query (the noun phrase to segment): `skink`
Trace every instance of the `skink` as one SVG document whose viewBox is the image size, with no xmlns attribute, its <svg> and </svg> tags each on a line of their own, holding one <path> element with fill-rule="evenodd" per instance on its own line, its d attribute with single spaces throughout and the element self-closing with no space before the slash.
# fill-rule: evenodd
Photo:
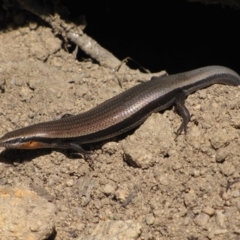
<svg viewBox="0 0 240 240">
<path fill-rule="evenodd" d="M 55 148 L 72 149 L 84 153 L 81 144 L 96 142 L 108 139 L 121 134 L 141 124 L 151 113 L 163 110 L 175 104 L 177 110 L 183 119 L 180 127 L 177 132 L 177 136 L 184 130 L 186 133 L 187 125 L 190 119 L 190 115 L 188 110 L 184 104 L 186 96 L 198 90 L 209 86 L 215 84 L 240 85 L 240 76 L 235 72 L 228 68 L 220 66 L 209 66 L 194 70 L 173 75 L 157 77 L 153 77 L 148 81 L 135 86 L 116 96 L 100 104 L 91 110 L 75 115 L 68 116 L 54 121 L 43 122 L 6 133 L 0 140 L 0 146 L 7 148 L 24 149 L 47 148 Z"/>
</svg>

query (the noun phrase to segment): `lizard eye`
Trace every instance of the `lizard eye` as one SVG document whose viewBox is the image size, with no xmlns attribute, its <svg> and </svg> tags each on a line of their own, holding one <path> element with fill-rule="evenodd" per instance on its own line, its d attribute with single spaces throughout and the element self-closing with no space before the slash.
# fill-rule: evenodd
<svg viewBox="0 0 240 240">
<path fill-rule="evenodd" d="M 17 140 L 21 143 L 23 143 L 25 139 L 26 138 L 22 137 Z"/>
</svg>

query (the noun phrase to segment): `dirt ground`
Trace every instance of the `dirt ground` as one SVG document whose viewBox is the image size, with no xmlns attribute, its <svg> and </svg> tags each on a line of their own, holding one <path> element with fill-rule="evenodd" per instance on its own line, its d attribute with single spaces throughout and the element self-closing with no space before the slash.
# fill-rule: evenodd
<svg viewBox="0 0 240 240">
<path fill-rule="evenodd" d="M 216 85 L 199 91 L 187 97 L 186 104 L 191 114 L 191 121 L 188 126 L 188 134 L 179 136 L 175 142 L 175 133 L 182 121 L 172 108 L 160 113 L 154 114 L 136 130 L 112 140 L 88 145 L 83 147 L 91 152 L 92 164 L 84 160 L 82 156 L 65 151 L 41 149 L 37 150 L 7 151 L 3 149 L 1 155 L 0 184 L 11 186 L 27 186 L 56 205 L 55 227 L 56 233 L 51 239 L 59 240 L 82 239 L 199 239 L 240 239 L 240 182 L 236 181 L 240 178 L 240 87 Z M 122 89 L 111 70 L 92 63 L 90 59 L 80 62 L 71 54 L 63 50 L 61 41 L 53 35 L 50 28 L 30 24 L 29 26 L 23 27 L 0 34 L 0 100 L 1 104 L 0 121 L 0 131 L 2 135 L 9 131 L 31 124 L 60 118 L 65 113 L 76 114 L 87 110 L 138 83 L 138 79 L 124 78 Z M 119 232 L 110 233 L 113 225 L 120 222 Z M 105 227 L 107 223 L 111 224 L 109 228 Z"/>
</svg>

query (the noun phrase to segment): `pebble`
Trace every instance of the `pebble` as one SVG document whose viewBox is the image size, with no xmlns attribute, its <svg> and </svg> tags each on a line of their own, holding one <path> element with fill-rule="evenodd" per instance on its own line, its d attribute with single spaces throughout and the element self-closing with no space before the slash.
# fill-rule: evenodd
<svg viewBox="0 0 240 240">
<path fill-rule="evenodd" d="M 205 226 L 208 222 L 210 218 L 209 215 L 208 215 L 204 213 L 199 213 L 201 214 L 198 214 L 194 220 L 195 223 L 200 226 Z"/>
<path fill-rule="evenodd" d="M 203 212 L 209 215 L 209 216 L 213 216 L 215 212 L 215 209 L 211 208 L 213 207 L 206 206 L 203 210 Z"/>
<path fill-rule="evenodd" d="M 226 228 L 225 227 L 225 216 L 222 210 L 217 210 L 215 216 L 215 221 L 218 226 L 222 229 Z"/>
<path fill-rule="evenodd" d="M 107 195 L 109 195 L 114 194 L 115 190 L 115 189 L 112 185 L 108 184 L 106 184 L 103 190 L 103 192 Z"/>
<path fill-rule="evenodd" d="M 147 214 L 145 218 L 146 223 L 148 224 L 146 225 L 150 225 L 154 224 L 155 218 L 153 214 Z"/>
</svg>

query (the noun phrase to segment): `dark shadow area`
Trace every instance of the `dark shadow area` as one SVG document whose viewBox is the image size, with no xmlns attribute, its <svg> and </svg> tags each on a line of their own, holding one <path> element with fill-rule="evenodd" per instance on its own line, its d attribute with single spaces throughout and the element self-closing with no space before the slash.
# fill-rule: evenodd
<svg viewBox="0 0 240 240">
<path fill-rule="evenodd" d="M 82 154 L 70 149 L 33 149 L 29 150 L 25 149 L 26 150 L 20 149 L 7 149 L 3 150 L 0 154 L 0 162 L 5 162 L 3 163 L 9 164 L 20 163 L 30 161 L 41 156 L 47 155 L 54 151 L 58 152 L 63 154 L 70 159 L 82 159 L 82 158 L 86 161 L 92 160 L 91 159 L 91 153 L 96 150 L 101 148 L 100 145 L 94 144 L 92 144 L 84 147 L 89 151 L 89 154 L 85 155 Z M 90 149 L 91 146 L 91 151 Z"/>
<path fill-rule="evenodd" d="M 39 149 L 27 150 L 9 149 L 4 149 L 0 154 L 0 161 L 5 163 L 8 164 L 21 163 L 26 161 L 30 161 L 40 156 L 46 155 L 50 154 L 52 150 L 50 149 Z"/>
<path fill-rule="evenodd" d="M 68 149 L 49 148 L 33 149 L 7 149 L 3 150 L 0 154 L 0 162 L 6 163 L 7 164 L 11 164 L 27 162 L 39 157 L 42 156 L 50 154 L 53 151 L 55 151 L 63 154 L 70 159 L 83 159 L 87 162 L 92 162 L 93 160 L 91 157 L 93 152 L 97 150 L 102 149 L 102 146 L 106 143 L 110 141 L 116 141 L 116 142 L 124 139 L 129 135 L 133 134 L 133 133 L 136 129 L 136 128 L 130 131 L 129 131 L 111 139 L 94 143 L 84 144 L 82 146 L 84 151 L 89 152 L 86 155 L 75 151 L 76 150 Z"/>
<path fill-rule="evenodd" d="M 41 156 L 47 155 L 54 151 L 58 152 L 63 154 L 70 159 L 78 159 L 82 158 L 86 161 L 92 161 L 91 156 L 91 154 L 97 150 L 102 149 L 102 146 L 106 143 L 110 141 L 116 141 L 116 142 L 124 139 L 129 135 L 133 134 L 133 133 L 136 129 L 136 128 L 132 130 L 122 134 L 117 137 L 107 140 L 99 142 L 86 144 L 82 145 L 84 150 L 85 151 L 89 153 L 85 155 L 81 153 L 75 151 L 71 149 L 52 149 L 48 148 L 44 149 L 45 148 L 39 149 L 7 149 L 3 150 L 0 154 L 0 162 L 5 162 L 3 163 L 9 164 L 20 163 L 30 161 Z"/>
<path fill-rule="evenodd" d="M 121 60 L 129 56 L 151 71 L 156 72 L 165 68 L 171 74 L 196 68 L 208 65 L 224 65 L 240 72 L 240 66 L 238 62 L 240 51 L 239 45 L 240 39 L 238 32 L 238 24 L 240 20 L 239 10 L 219 5 L 204 5 L 200 3 L 190 3 L 183 0 L 151 1 L 134 3 L 125 0 L 120 2 L 112 1 L 87 1 L 81 2 L 81 6 L 77 7 L 78 3 L 62 0 L 61 2 L 70 12 L 69 18 L 78 19 L 81 15 L 85 15 L 87 23 L 85 32 L 95 39 L 97 42 L 110 51 Z"/>
<path fill-rule="evenodd" d="M 57 236 L 57 233 L 55 229 L 54 231 L 50 237 L 45 240 L 55 240 Z"/>
</svg>

